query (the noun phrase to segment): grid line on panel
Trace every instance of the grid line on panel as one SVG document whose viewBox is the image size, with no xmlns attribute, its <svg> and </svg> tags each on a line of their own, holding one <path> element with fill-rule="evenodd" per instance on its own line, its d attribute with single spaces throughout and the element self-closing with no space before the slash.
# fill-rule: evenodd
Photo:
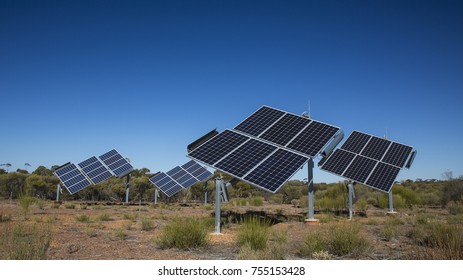
<svg viewBox="0 0 463 280">
<path fill-rule="evenodd" d="M 395 166 L 401 168 L 405 165 L 407 159 L 411 153 L 412 151 L 412 147 L 401 144 L 394 142 L 393 141 L 389 149 L 384 156 L 382 160 L 384 162 Z"/>
<path fill-rule="evenodd" d="M 374 187 L 386 192 L 389 192 L 400 170 L 400 168 L 387 164 L 379 162 L 368 179 L 366 184 Z"/>
<path fill-rule="evenodd" d="M 243 135 L 229 130 L 225 130 L 225 131 L 219 134 L 202 145 L 194 150 L 189 154 L 192 158 L 196 159 L 212 166 L 218 161 L 225 156 L 249 139 L 249 137 Z"/>
<path fill-rule="evenodd" d="M 360 155 L 356 155 L 355 159 L 354 159 L 350 165 L 345 171 L 342 175 L 346 177 L 360 183 L 364 183 L 377 163 L 377 161 L 364 157 Z"/>
<path fill-rule="evenodd" d="M 321 167 L 321 169 L 328 171 L 341 176 L 352 161 L 355 157 L 356 156 L 355 154 L 348 151 L 345 151 L 341 149 L 336 149 L 333 153 L 325 162 Z"/>
<path fill-rule="evenodd" d="M 289 148 L 310 156 L 314 158 L 329 141 L 339 130 L 339 128 L 332 126 L 316 121 L 312 121 L 297 137 L 290 142 L 287 146 Z"/>
<path fill-rule="evenodd" d="M 286 114 L 261 135 L 259 137 L 282 146 L 284 146 L 292 139 L 305 127 L 312 121 L 306 118 L 301 117 L 290 114 Z"/>
<path fill-rule="evenodd" d="M 366 157 L 367 157 L 380 161 L 384 155 L 388 148 L 391 143 L 391 141 L 373 136 L 360 154 Z"/>
<path fill-rule="evenodd" d="M 286 114 L 285 112 L 264 106 L 258 110 L 239 124 L 235 127 L 235 131 L 236 130 L 252 135 L 256 137 L 258 136 L 284 115 Z"/>
<path fill-rule="evenodd" d="M 349 151 L 358 154 L 360 154 L 363 149 L 368 142 L 368 141 L 372 136 L 356 131 L 353 131 L 352 133 L 341 147 L 341 149 Z"/>
<path fill-rule="evenodd" d="M 286 150 L 278 149 L 278 150 L 243 178 L 243 179 L 269 191 L 274 193 L 298 170 L 309 160 L 307 158 Z"/>
<path fill-rule="evenodd" d="M 238 177 L 242 177 L 243 176 L 276 149 L 276 147 L 260 141 L 253 139 L 251 139 L 230 154 L 219 162 L 214 165 L 224 171 Z"/>
</svg>

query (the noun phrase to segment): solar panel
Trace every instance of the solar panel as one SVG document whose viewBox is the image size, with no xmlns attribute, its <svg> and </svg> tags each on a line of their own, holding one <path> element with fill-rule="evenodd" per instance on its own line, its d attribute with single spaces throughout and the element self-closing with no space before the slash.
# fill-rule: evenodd
<svg viewBox="0 0 463 280">
<path fill-rule="evenodd" d="M 342 146 L 334 151 L 327 160 L 321 163 L 321 169 L 344 177 L 351 180 L 361 183 L 382 191 L 389 192 L 400 170 L 405 164 L 412 152 L 412 147 L 388 140 L 356 131 L 354 131 L 348 138 Z"/>
<path fill-rule="evenodd" d="M 286 150 L 279 149 L 247 175 L 243 179 L 255 185 L 273 193 L 274 193 L 302 167 L 308 160 L 308 158 L 302 156 Z"/>
<path fill-rule="evenodd" d="M 264 139 L 280 145 L 284 146 L 292 139 L 305 127 L 311 122 L 308 118 L 301 117 L 290 114 L 286 114 L 277 122 L 271 127 L 263 133 L 260 137 Z"/>
<path fill-rule="evenodd" d="M 264 106 L 257 111 L 233 129 L 267 141 L 280 147 L 284 147 L 294 152 L 300 153 L 307 156 L 313 157 L 320 153 L 323 148 L 334 136 L 340 129 L 337 127 L 326 124 L 301 116 Z"/>
<path fill-rule="evenodd" d="M 61 182 L 71 194 L 73 194 L 91 185 L 91 183 L 77 167 L 75 164 L 69 164 L 59 169 L 54 172 Z"/>
<path fill-rule="evenodd" d="M 312 121 L 307 128 L 306 128 L 292 141 L 286 146 L 289 148 L 298 151 L 309 156 L 314 157 L 321 152 L 323 148 L 334 136 L 339 130 L 339 128 L 325 124 L 316 121 Z"/>
<path fill-rule="evenodd" d="M 150 181 L 160 189 L 164 193 L 169 197 L 184 189 L 188 188 L 198 182 L 202 182 L 206 180 L 211 177 L 212 173 L 194 161 L 192 160 L 181 166 L 178 166 L 165 173 L 162 172 L 150 178 Z"/>
<path fill-rule="evenodd" d="M 258 110 L 238 125 L 232 130 L 227 130 L 217 135 L 192 151 L 189 151 L 189 157 L 268 191 L 274 193 L 312 157 L 318 155 L 322 150 L 335 136 L 340 129 L 308 118 L 265 106 Z"/>
<path fill-rule="evenodd" d="M 149 180 L 155 185 L 164 193 L 169 197 L 170 197 L 176 193 L 183 189 L 180 185 L 169 176 L 166 174 L 162 172 L 161 172 L 156 175 L 150 178 Z"/>
<path fill-rule="evenodd" d="M 114 149 L 98 157 L 104 162 L 104 163 L 116 176 L 120 178 L 123 177 L 128 174 L 134 170 L 133 166 L 128 162 L 128 160 L 123 157 Z"/>
<path fill-rule="evenodd" d="M 110 171 L 94 156 L 92 156 L 92 157 L 78 164 L 78 165 L 91 181 L 93 184 L 97 184 L 106 180 L 110 178 L 112 175 Z"/>
<path fill-rule="evenodd" d="M 197 148 L 190 153 L 191 157 L 200 161 L 204 162 L 205 164 L 212 165 L 218 161 L 250 138 L 241 134 L 228 130 L 224 131 Z"/>
<path fill-rule="evenodd" d="M 194 161 L 192 160 L 183 165 L 181 167 L 189 173 L 194 177 L 198 179 L 198 181 L 204 181 L 212 176 L 212 173 L 208 171 L 208 170 L 197 163 Z"/>
<path fill-rule="evenodd" d="M 222 170 L 239 177 L 243 177 L 247 173 L 255 166 L 277 149 L 277 147 L 271 145 L 254 139 L 251 139 L 245 143 L 229 155 L 224 159 L 214 165 Z"/>
<path fill-rule="evenodd" d="M 256 137 L 260 135 L 264 131 L 281 118 L 285 113 L 285 112 L 278 110 L 265 106 L 261 107 L 261 108 L 235 127 L 235 130 L 241 131 Z"/>
</svg>

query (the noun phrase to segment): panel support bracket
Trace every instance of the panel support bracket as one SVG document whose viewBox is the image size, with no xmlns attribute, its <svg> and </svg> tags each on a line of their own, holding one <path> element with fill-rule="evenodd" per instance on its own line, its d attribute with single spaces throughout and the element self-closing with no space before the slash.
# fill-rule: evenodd
<svg viewBox="0 0 463 280">
<path fill-rule="evenodd" d="M 393 195 L 392 188 L 391 188 L 388 194 L 389 200 L 389 211 L 387 212 L 388 216 L 390 214 L 395 214 L 398 212 L 394 211 L 393 204 Z"/>
<path fill-rule="evenodd" d="M 348 200 L 349 216 L 349 220 L 352 220 L 353 214 L 353 198 L 355 197 L 354 188 L 355 182 L 350 181 L 348 185 Z"/>
<path fill-rule="evenodd" d="M 318 224 L 319 220 L 314 218 L 314 194 L 313 177 L 313 173 L 314 165 L 312 157 L 308 162 L 308 179 L 307 177 L 308 183 L 308 215 L 306 220 L 305 221 L 306 224 Z"/>
<path fill-rule="evenodd" d="M 129 202 L 129 198 L 130 182 L 130 174 L 131 173 L 127 174 L 126 179 L 126 194 L 125 203 L 128 204 Z"/>
<path fill-rule="evenodd" d="M 219 177 L 215 179 L 216 194 L 215 213 L 215 230 L 214 234 L 221 234 L 220 221 L 221 223 L 221 200 L 222 192 L 225 187 L 224 180 L 220 177 Z"/>
</svg>

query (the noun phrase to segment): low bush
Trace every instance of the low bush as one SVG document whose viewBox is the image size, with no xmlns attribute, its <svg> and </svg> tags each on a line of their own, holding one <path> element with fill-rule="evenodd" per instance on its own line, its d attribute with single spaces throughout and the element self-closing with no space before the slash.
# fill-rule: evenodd
<svg viewBox="0 0 463 280">
<path fill-rule="evenodd" d="M 256 217 L 251 217 L 253 218 L 246 219 L 242 225 L 238 232 L 238 236 L 237 236 L 240 247 L 247 245 L 253 250 L 262 250 L 266 249 L 269 235 L 269 224 L 263 221 Z"/>
<path fill-rule="evenodd" d="M 75 209 L 76 207 L 76 205 L 71 203 L 66 203 L 65 206 L 66 209 Z"/>
<path fill-rule="evenodd" d="M 208 232 L 209 228 L 205 225 L 206 223 L 204 219 L 190 218 L 175 218 L 163 228 L 162 232 L 156 242 L 161 249 L 174 247 L 179 249 L 186 250 L 199 247 L 203 247 L 207 245 L 209 241 L 208 236 Z"/>
<path fill-rule="evenodd" d="M 12 260 L 37 260 L 46 259 L 46 254 L 52 238 L 51 235 L 51 228 L 46 224 L 13 223 L 8 223 L 6 226 L 1 228 L 2 232 L 0 232 L 1 237 L 0 243 L 2 250 L 0 250 L 0 255 L 1 259 Z"/>
<path fill-rule="evenodd" d="M 79 215 L 75 217 L 75 220 L 79 222 L 89 222 L 90 220 L 89 216 L 87 215 Z"/>
<path fill-rule="evenodd" d="M 149 231 L 153 229 L 153 221 L 150 219 L 146 217 L 142 217 L 140 221 L 141 227 L 142 230 L 145 231 Z"/>
<path fill-rule="evenodd" d="M 346 223 L 342 224 L 335 224 L 326 229 L 322 232 L 309 232 L 302 244 L 300 250 L 300 254 L 303 256 L 314 257 L 314 254 L 320 252 L 325 251 L 332 255 L 339 256 L 351 255 L 352 256 L 360 256 L 368 251 L 371 247 L 370 243 L 360 232 L 360 225 L 355 223 Z"/>
<path fill-rule="evenodd" d="M 99 214 L 96 218 L 97 221 L 110 221 L 111 219 L 110 215 L 106 213 L 101 213 L 103 214 Z"/>
</svg>

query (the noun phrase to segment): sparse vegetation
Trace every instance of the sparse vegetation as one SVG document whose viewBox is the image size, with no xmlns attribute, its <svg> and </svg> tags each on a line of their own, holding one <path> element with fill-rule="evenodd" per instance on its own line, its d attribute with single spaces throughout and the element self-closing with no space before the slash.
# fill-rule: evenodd
<svg viewBox="0 0 463 280">
<path fill-rule="evenodd" d="M 36 200 L 35 198 L 31 196 L 28 193 L 24 193 L 20 195 L 19 199 L 19 203 L 21 207 L 24 217 L 25 220 L 28 219 L 29 214 L 30 210 L 30 206 L 34 204 Z"/>
<path fill-rule="evenodd" d="M 75 220 L 79 222 L 89 222 L 90 220 L 89 216 L 87 215 L 79 215 L 75 217 Z"/>
<path fill-rule="evenodd" d="M 325 232 L 309 232 L 309 233 L 301 246 L 300 252 L 302 256 L 306 256 L 313 257 L 314 253 L 325 251 L 336 256 L 343 256 L 347 255 L 359 257 L 366 253 L 371 246 L 369 241 L 360 232 L 360 225 L 356 223 L 346 223 L 344 224 L 337 224 L 331 225 Z"/>
<path fill-rule="evenodd" d="M 255 251 L 256 250 L 262 250 L 266 249 L 269 236 L 269 224 L 263 220 L 256 217 L 252 217 L 252 218 L 245 220 L 239 231 L 237 236 L 240 247 L 247 246 L 251 249 Z"/>
<path fill-rule="evenodd" d="M 102 222 L 106 221 L 110 221 L 111 220 L 111 216 L 107 213 L 101 213 L 103 214 L 99 214 L 96 218 L 96 220 Z"/>
<path fill-rule="evenodd" d="M 150 219 L 146 217 L 142 217 L 140 221 L 141 227 L 142 230 L 145 231 L 149 231 L 153 229 L 153 221 Z"/>
<path fill-rule="evenodd" d="M 4 227 L 0 228 L 2 229 L 0 242 L 2 250 L 0 250 L 0 255 L 2 259 L 13 260 L 35 260 L 46 259 L 46 253 L 51 241 L 51 231 L 48 225 L 44 224 L 34 224 L 21 222 L 19 223 L 9 223 Z"/>
<path fill-rule="evenodd" d="M 209 242 L 208 233 L 210 229 L 204 226 L 206 223 L 204 219 L 190 218 L 176 218 L 163 227 L 161 235 L 157 240 L 157 244 L 162 248 L 170 248 L 174 247 L 179 249 L 186 250 L 194 248 L 206 246 Z"/>
<path fill-rule="evenodd" d="M 75 204 L 71 203 L 65 203 L 65 205 L 64 205 L 66 209 L 75 209 L 76 208 Z"/>
</svg>

